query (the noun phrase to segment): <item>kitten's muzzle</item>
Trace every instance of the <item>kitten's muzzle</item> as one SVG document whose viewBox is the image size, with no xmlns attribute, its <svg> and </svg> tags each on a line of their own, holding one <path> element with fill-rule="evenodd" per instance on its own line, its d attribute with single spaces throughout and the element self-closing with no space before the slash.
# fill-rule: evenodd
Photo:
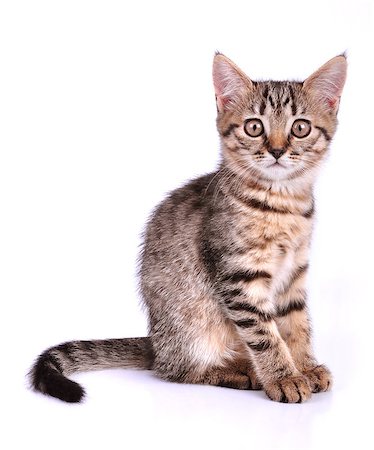
<svg viewBox="0 0 374 450">
<path fill-rule="evenodd" d="M 273 148 L 268 150 L 271 155 L 277 160 L 287 151 L 285 149 L 281 148 L 273 149 Z"/>
</svg>

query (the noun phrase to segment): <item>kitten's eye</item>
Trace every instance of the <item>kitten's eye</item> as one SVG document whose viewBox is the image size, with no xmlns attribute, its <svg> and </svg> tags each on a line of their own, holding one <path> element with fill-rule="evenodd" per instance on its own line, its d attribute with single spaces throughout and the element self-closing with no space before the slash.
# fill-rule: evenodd
<svg viewBox="0 0 374 450">
<path fill-rule="evenodd" d="M 253 137 L 257 137 L 263 134 L 264 130 L 263 124 L 262 124 L 261 120 L 257 119 L 250 119 L 245 122 L 244 126 L 244 130 L 248 136 Z"/>
<path fill-rule="evenodd" d="M 311 125 L 310 121 L 303 119 L 299 119 L 294 121 L 293 126 L 292 124 L 291 132 L 294 136 L 298 138 L 302 138 L 306 137 L 310 134 L 311 130 Z"/>
</svg>

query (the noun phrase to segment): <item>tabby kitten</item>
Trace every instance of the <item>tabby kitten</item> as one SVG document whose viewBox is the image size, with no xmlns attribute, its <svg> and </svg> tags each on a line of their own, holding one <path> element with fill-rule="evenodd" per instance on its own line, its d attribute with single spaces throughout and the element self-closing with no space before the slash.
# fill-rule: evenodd
<svg viewBox="0 0 374 450">
<path fill-rule="evenodd" d="M 346 59 L 343 55 L 333 58 L 303 82 L 283 81 L 252 81 L 224 55 L 217 53 L 214 59 L 213 76 L 218 114 L 217 125 L 221 140 L 221 162 L 217 171 L 192 181 L 171 193 L 154 212 L 146 229 L 140 267 L 140 291 L 149 314 L 149 337 L 69 342 L 50 348 L 40 355 L 30 373 L 33 387 L 37 390 L 68 402 L 78 402 L 84 397 L 84 389 L 66 376 L 74 372 L 115 367 L 151 369 L 161 378 L 177 382 L 207 384 L 242 389 L 263 389 L 270 399 L 281 402 L 302 402 L 310 398 L 312 393 L 328 390 L 331 386 L 331 374 L 325 366 L 318 364 L 312 352 L 310 326 L 306 304 L 305 282 L 308 268 L 308 256 L 314 212 L 313 184 L 320 165 L 325 158 L 331 140 L 336 130 L 338 106 L 346 76 Z"/>
</svg>

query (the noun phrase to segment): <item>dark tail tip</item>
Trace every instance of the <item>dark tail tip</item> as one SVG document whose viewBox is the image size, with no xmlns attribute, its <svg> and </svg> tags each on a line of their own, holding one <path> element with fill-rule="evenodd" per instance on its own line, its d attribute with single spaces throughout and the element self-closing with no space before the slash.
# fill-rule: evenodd
<svg viewBox="0 0 374 450">
<path fill-rule="evenodd" d="M 60 374 L 56 373 L 54 374 L 50 374 L 44 379 L 44 383 L 43 390 L 40 392 L 70 403 L 76 403 L 81 402 L 85 394 L 84 389 L 77 383 L 71 380 Z"/>
<path fill-rule="evenodd" d="M 81 402 L 84 397 L 85 393 L 84 389 L 77 383 L 69 379 L 62 374 L 60 364 L 54 356 L 45 352 L 38 358 L 29 375 L 30 377 L 32 387 L 36 390 L 46 395 L 49 395 L 69 403 L 76 403 Z"/>
</svg>

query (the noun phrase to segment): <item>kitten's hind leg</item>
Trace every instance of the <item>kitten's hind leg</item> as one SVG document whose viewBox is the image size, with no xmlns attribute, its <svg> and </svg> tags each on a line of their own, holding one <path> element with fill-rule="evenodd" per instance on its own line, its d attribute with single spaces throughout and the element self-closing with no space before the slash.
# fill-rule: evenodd
<svg viewBox="0 0 374 450">
<path fill-rule="evenodd" d="M 237 389 L 247 390 L 252 388 L 251 380 L 249 376 L 239 371 L 237 371 L 232 368 L 212 368 L 201 374 L 191 372 L 187 375 L 183 381 L 184 383 L 193 384 L 202 384 L 226 387 L 230 388 Z"/>
<path fill-rule="evenodd" d="M 256 376 L 250 361 L 244 359 L 231 362 L 227 367 L 214 367 L 207 370 L 203 373 L 198 373 L 190 372 L 184 380 L 185 383 L 198 384 L 203 384 L 226 387 L 235 389 L 252 390 L 260 390 L 262 388 Z"/>
<path fill-rule="evenodd" d="M 251 380 L 248 375 L 238 371 L 236 371 L 231 368 L 224 369 L 220 368 L 216 368 L 207 371 L 201 378 L 196 381 L 200 384 L 206 384 L 237 389 L 242 389 L 247 390 L 252 388 Z"/>
<path fill-rule="evenodd" d="M 251 386 L 250 389 L 253 390 L 261 390 L 262 386 L 255 372 L 255 370 L 252 362 L 248 358 L 238 359 L 234 362 L 235 371 L 236 369 L 240 372 L 245 374 L 249 377 Z"/>
</svg>

